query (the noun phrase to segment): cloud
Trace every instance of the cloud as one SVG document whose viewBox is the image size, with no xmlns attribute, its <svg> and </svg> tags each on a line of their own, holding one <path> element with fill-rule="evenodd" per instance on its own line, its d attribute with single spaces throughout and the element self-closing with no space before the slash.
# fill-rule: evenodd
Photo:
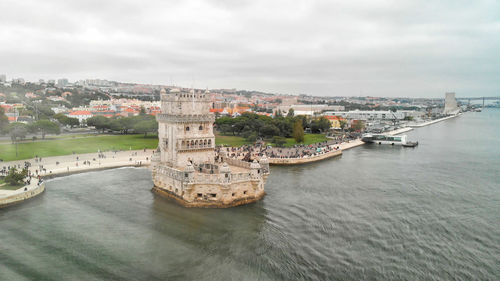
<svg viewBox="0 0 500 281">
<path fill-rule="evenodd" d="M 427 96 L 440 96 L 447 91 L 455 91 L 459 95 L 498 95 L 500 75 L 500 5 L 494 1 L 266 1 L 199 0 L 181 1 L 47 1 L 5 0 L 0 3 L 2 14 L 0 18 L 0 72 L 11 76 L 30 79 L 67 77 L 71 79 L 98 78 L 161 84 L 174 84 L 199 87 L 251 89 L 282 93 L 324 95 Z"/>
</svg>

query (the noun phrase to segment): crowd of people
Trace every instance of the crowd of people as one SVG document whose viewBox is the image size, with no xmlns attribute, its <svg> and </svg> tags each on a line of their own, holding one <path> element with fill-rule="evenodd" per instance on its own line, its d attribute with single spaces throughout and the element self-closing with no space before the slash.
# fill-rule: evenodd
<svg viewBox="0 0 500 281">
<path fill-rule="evenodd" d="M 303 144 L 298 144 L 291 147 L 275 147 L 266 145 L 265 142 L 258 141 L 252 145 L 244 145 L 240 147 L 216 147 L 216 155 L 219 155 L 222 151 L 228 157 L 248 161 L 262 157 L 265 153 L 268 158 L 301 158 L 312 157 L 340 149 L 340 144 L 346 142 L 359 138 L 359 136 L 353 133 L 354 134 L 347 134 L 329 137 L 328 141 L 321 142 L 307 145 Z"/>
</svg>

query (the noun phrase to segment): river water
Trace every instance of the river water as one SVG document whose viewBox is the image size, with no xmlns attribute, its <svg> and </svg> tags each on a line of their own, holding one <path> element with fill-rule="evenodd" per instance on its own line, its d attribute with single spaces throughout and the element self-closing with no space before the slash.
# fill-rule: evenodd
<svg viewBox="0 0 500 281">
<path fill-rule="evenodd" d="M 129 168 L 87 173 L 47 181 L 45 194 L 24 204 L 0 210 L 0 280 L 368 280 L 500 280 L 500 110 L 491 109 L 478 113 L 471 113 L 410 132 L 409 138 L 421 142 L 417 148 L 407 148 L 367 145 L 346 151 L 342 157 L 306 165 L 290 167 L 273 167 L 266 188 L 268 195 L 256 204 L 229 209 L 186 209 L 150 193 L 152 183 L 149 170 Z"/>
</svg>

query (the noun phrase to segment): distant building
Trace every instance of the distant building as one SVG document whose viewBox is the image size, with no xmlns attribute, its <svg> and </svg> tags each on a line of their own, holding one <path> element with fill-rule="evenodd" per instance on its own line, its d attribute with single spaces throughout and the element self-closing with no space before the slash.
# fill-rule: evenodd
<svg viewBox="0 0 500 281">
<path fill-rule="evenodd" d="M 328 115 L 323 116 L 330 121 L 331 127 L 331 128 L 336 129 L 341 129 L 341 126 L 340 121 L 345 119 L 341 118 L 343 117 Z"/>
<path fill-rule="evenodd" d="M 276 107 L 273 112 L 275 116 L 278 111 L 280 111 L 282 115 L 287 115 L 291 108 L 294 110 L 294 116 L 300 115 L 304 115 L 309 116 L 318 115 L 326 111 L 341 111 L 345 110 L 345 106 L 339 106 L 323 104 L 310 104 L 308 105 L 304 104 L 299 105 L 281 105 Z"/>
<path fill-rule="evenodd" d="M 443 114 L 448 115 L 453 115 L 459 113 L 460 109 L 457 104 L 456 98 L 455 97 L 455 93 L 451 92 L 449 92 L 445 94 L 445 104 L 443 112 Z"/>
<path fill-rule="evenodd" d="M 16 78 L 12 80 L 12 83 L 15 84 L 25 84 L 25 80 L 22 78 Z"/>
<path fill-rule="evenodd" d="M 78 111 L 73 111 L 65 115 L 72 118 L 77 118 L 79 121 L 81 123 L 86 120 L 92 117 L 93 116 L 91 112 L 90 111 L 82 110 L 76 110 Z"/>
<path fill-rule="evenodd" d="M 5 83 L 6 81 L 6 75 L 4 74 L 0 74 L 0 81 L 1 83 Z"/>
<path fill-rule="evenodd" d="M 340 116 L 346 119 L 351 120 L 392 120 L 396 119 L 398 120 L 402 120 L 409 115 L 409 111 L 398 111 L 394 112 L 390 111 L 367 111 L 355 110 L 353 111 L 338 111 L 336 112 L 328 111 L 323 114 L 326 116 L 328 115 L 333 116 Z"/>
<path fill-rule="evenodd" d="M 58 79 L 57 84 L 58 87 L 64 87 L 68 85 L 68 79 L 64 78 L 60 79 Z"/>
</svg>

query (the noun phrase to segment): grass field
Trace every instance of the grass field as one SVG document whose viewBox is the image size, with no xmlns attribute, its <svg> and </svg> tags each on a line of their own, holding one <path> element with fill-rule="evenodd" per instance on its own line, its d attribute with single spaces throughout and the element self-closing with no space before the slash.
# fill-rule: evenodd
<svg viewBox="0 0 500 281">
<path fill-rule="evenodd" d="M 16 158 L 16 148 L 14 144 L 8 143 L 0 143 L 0 158 L 4 161 L 10 161 L 34 158 L 35 156 L 44 157 L 66 155 L 72 154 L 73 152 L 78 154 L 112 150 L 136 150 L 145 148 L 150 149 L 156 148 L 158 141 L 156 136 L 152 136 L 145 138 L 141 135 L 91 135 L 87 136 L 81 136 L 73 138 L 56 138 L 51 140 L 32 142 L 24 142 L 18 144 L 18 155 Z M 250 143 L 242 137 L 236 136 L 217 135 L 215 141 L 217 145 L 241 146 Z M 311 144 L 328 140 L 325 136 L 320 134 L 306 134 L 304 144 Z M 296 144 L 294 138 L 287 138 L 287 142 L 284 146 L 292 146 Z"/>
<path fill-rule="evenodd" d="M 5 183 L 3 179 L 1 177 L 0 180 L 0 190 L 16 190 L 23 187 L 23 185 L 18 185 L 14 186 L 6 184 Z"/>
<path fill-rule="evenodd" d="M 18 143 L 18 155 L 16 158 L 16 148 L 14 144 L 9 143 L 0 144 L 0 158 L 4 161 L 8 161 L 26 159 L 32 158 L 36 156 L 42 157 L 66 155 L 74 153 L 87 153 L 96 152 L 100 149 L 101 151 L 112 150 L 126 150 L 130 149 L 134 150 L 147 148 L 152 149 L 157 147 L 157 137 L 153 136 L 145 138 L 141 135 L 99 135 L 90 137 L 74 138 L 64 138 L 45 141 Z"/>
<path fill-rule="evenodd" d="M 238 136 L 217 135 L 216 135 L 215 141 L 216 145 L 225 145 L 237 147 L 240 146 L 251 143 L 247 141 L 246 142 L 245 138 Z"/>
<path fill-rule="evenodd" d="M 250 143 L 243 138 L 239 136 L 221 135 L 216 135 L 216 144 L 218 145 L 241 146 Z M 304 138 L 304 142 L 299 144 L 303 144 L 307 145 L 325 141 L 327 141 L 326 135 L 320 134 L 305 134 Z M 287 143 L 283 146 L 290 147 L 297 144 L 293 138 L 287 138 Z M 270 140 L 266 140 L 269 145 L 273 145 Z"/>
<path fill-rule="evenodd" d="M 325 135 L 321 134 L 305 134 L 304 138 L 304 142 L 298 144 L 303 144 L 307 145 L 316 143 L 321 142 L 327 141 L 327 139 Z M 287 138 L 287 141 L 285 145 L 283 146 L 288 147 L 289 147 L 297 144 L 295 140 L 292 138 Z"/>
</svg>

